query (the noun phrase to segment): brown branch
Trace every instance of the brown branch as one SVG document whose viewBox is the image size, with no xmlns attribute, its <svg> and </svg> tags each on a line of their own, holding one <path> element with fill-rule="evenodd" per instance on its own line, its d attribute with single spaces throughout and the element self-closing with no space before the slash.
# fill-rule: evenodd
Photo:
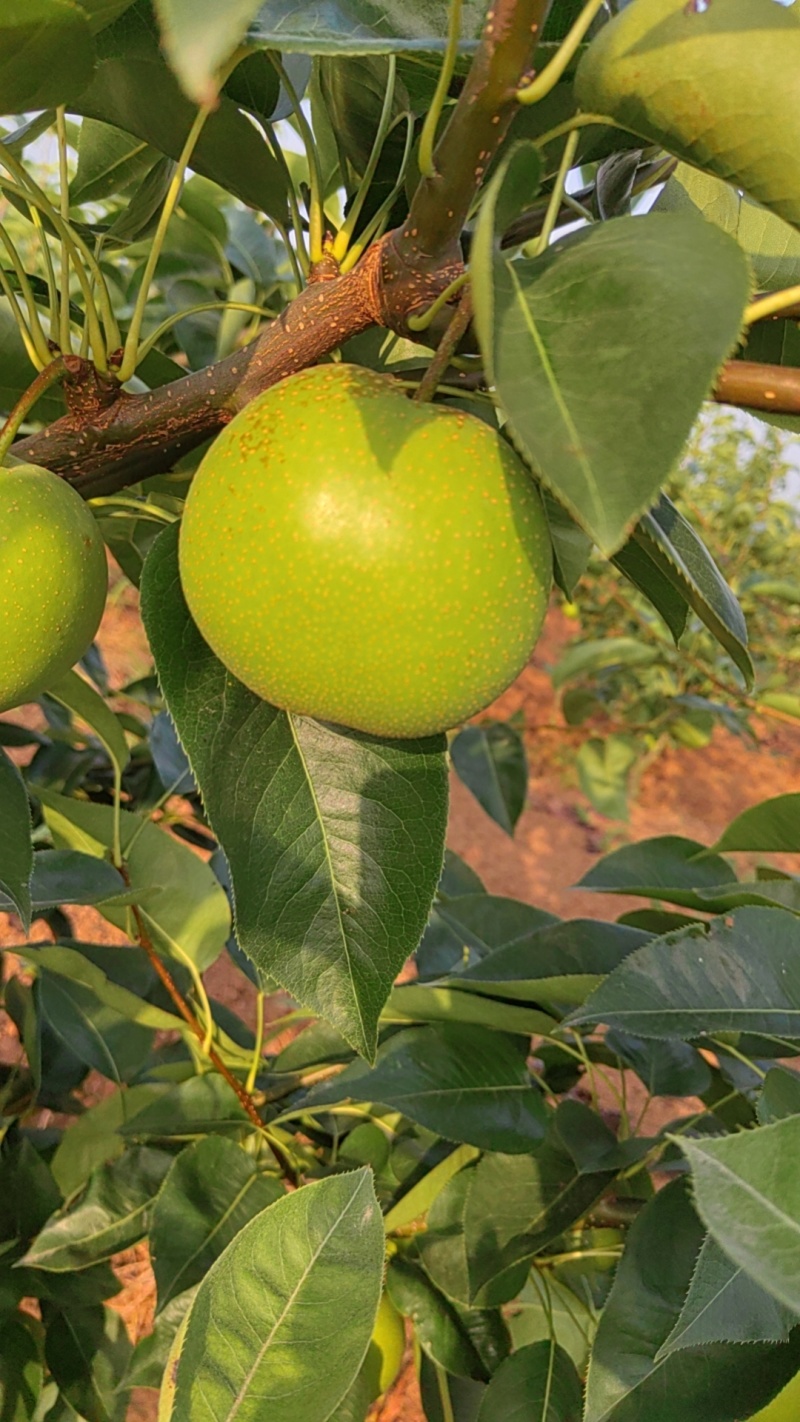
<svg viewBox="0 0 800 1422">
<path fill-rule="evenodd" d="M 712 396 L 716 402 L 752 409 L 792 415 L 800 415 L 800 368 L 768 365 L 744 361 L 730 361 L 723 368 Z"/>
<path fill-rule="evenodd" d="M 352 271 L 313 282 L 249 347 L 203 370 L 141 395 L 103 393 L 104 401 L 74 402 L 68 413 L 45 430 L 13 446 L 15 456 L 50 468 L 70 481 L 86 497 L 109 493 L 171 468 L 176 460 L 218 432 L 247 401 L 282 378 L 319 361 L 349 338 L 375 324 L 408 336 L 407 316 L 428 306 L 463 270 L 459 237 L 473 197 L 516 112 L 515 92 L 527 73 L 551 0 L 495 0 L 470 72 L 435 153 L 436 175 L 419 183 L 407 223 L 372 246 Z M 435 345 L 453 313 L 445 309 L 429 330 L 431 345 Z M 84 375 L 87 391 L 95 378 L 88 363 Z"/>
</svg>

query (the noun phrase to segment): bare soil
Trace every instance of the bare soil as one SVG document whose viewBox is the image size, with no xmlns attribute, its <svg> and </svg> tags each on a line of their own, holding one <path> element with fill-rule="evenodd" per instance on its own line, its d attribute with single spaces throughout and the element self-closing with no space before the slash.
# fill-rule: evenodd
<svg viewBox="0 0 800 1422">
<path fill-rule="evenodd" d="M 491 892 L 520 898 L 567 917 L 590 916 L 612 919 L 636 903 L 573 888 L 600 856 L 623 842 L 674 832 L 711 844 L 731 818 L 759 800 L 800 787 L 800 729 L 774 722 L 758 723 L 755 747 L 720 730 L 705 750 L 670 749 L 644 771 L 628 824 L 611 823 L 589 809 L 578 789 L 570 763 L 573 734 L 563 725 L 546 670 L 577 629 L 554 607 L 531 663 L 488 713 L 500 717 L 521 716 L 530 766 L 527 804 L 512 840 L 484 814 L 467 790 L 453 776 L 449 843 L 479 874 Z M 138 617 L 136 591 L 122 578 L 112 578 L 112 592 L 99 637 L 113 686 L 119 688 L 151 670 L 148 648 Z M 151 1328 L 155 1294 L 146 1246 L 138 1246 L 115 1261 L 122 1292 L 111 1302 L 122 1315 L 134 1342 Z M 410 1354 L 393 1391 L 374 1408 L 372 1422 L 423 1422 Z M 205 977 L 210 992 L 250 1021 L 254 1005 L 250 985 L 227 959 L 216 964 Z M 123 937 L 91 909 L 70 909 L 75 935 L 96 942 L 121 942 Z M 128 1422 L 151 1422 L 155 1417 L 155 1394 L 141 1391 L 132 1400 Z M 652 1126 L 692 1107 L 684 1101 L 660 1099 L 646 1116 L 645 1125 Z M 0 1015 L 0 1060 L 14 1060 L 21 1050 L 13 1025 Z M 0 914 L 0 947 L 11 948 L 22 941 L 18 921 Z M 88 1082 L 87 1101 L 99 1099 L 112 1088 L 98 1077 Z M 36 708 L 11 716 L 35 724 Z M 269 1015 L 276 1016 L 285 1009 L 280 994 Z M 33 937 L 49 937 L 47 928 L 38 922 Z M 18 970 L 19 961 L 8 955 L 6 972 Z"/>
</svg>

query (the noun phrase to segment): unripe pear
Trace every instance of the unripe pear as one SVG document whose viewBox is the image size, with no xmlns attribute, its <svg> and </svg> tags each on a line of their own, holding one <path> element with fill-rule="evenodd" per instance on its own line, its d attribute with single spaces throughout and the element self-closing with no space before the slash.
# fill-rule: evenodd
<svg viewBox="0 0 800 1422">
<path fill-rule="evenodd" d="M 525 466 L 494 428 L 461 410 L 410 401 L 399 383 L 357 366 L 330 363 L 287 378 L 252 401 L 223 431 L 203 458 L 188 495 L 180 537 L 180 571 L 188 607 L 210 647 L 237 678 L 275 706 L 387 737 L 415 738 L 453 727 L 487 705 L 524 667 L 541 628 L 551 581 L 550 540 L 540 496 Z"/>
<path fill-rule="evenodd" d="M 103 542 L 92 514 L 77 492 L 65 480 L 37 465 L 21 465 L 0 469 L 0 712 L 32 700 L 64 676 L 91 644 L 102 616 L 107 590 L 107 567 Z"/>
</svg>

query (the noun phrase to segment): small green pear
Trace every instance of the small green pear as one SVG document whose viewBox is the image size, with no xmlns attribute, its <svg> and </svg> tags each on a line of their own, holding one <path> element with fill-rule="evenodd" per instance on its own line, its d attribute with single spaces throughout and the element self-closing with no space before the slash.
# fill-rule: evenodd
<svg viewBox="0 0 800 1422">
<path fill-rule="evenodd" d="M 40 466 L 22 465 L 0 469 L 0 712 L 34 699 L 59 679 L 78 661 L 92 642 L 103 612 L 107 588 L 107 566 L 103 542 L 92 514 L 77 492 L 64 480 Z"/>
<path fill-rule="evenodd" d="M 416 738 L 451 728 L 483 708 L 509 684 L 526 663 L 543 623 L 552 576 L 550 539 L 541 499 L 529 472 L 495 428 L 461 410 L 410 401 L 399 382 L 353 365 L 330 364 L 303 371 L 264 392 L 235 417 L 205 454 L 189 492 L 180 535 L 180 572 L 189 609 L 211 648 L 238 679 L 275 706 L 385 737 Z"/>
</svg>

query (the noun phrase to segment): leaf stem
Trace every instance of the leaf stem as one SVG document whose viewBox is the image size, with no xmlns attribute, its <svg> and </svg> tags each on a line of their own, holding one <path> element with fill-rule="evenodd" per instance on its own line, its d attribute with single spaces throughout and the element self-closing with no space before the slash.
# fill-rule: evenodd
<svg viewBox="0 0 800 1422">
<path fill-rule="evenodd" d="M 149 296 L 149 292 L 169 225 L 180 195 L 186 168 L 206 121 L 213 109 L 209 104 L 200 108 L 195 116 L 184 144 L 161 211 L 140 285 L 133 313 L 124 345 L 123 356 L 118 375 L 119 381 L 123 384 L 133 376 L 139 362 L 139 339 Z"/>
<path fill-rule="evenodd" d="M 30 330 L 16 293 L 11 286 L 4 270 L 0 265 L 0 288 L 8 302 L 12 314 L 29 359 L 35 370 L 40 370 L 40 362 L 39 355 Z"/>
<path fill-rule="evenodd" d="M 562 204 L 566 181 L 573 164 L 580 136 L 578 131 L 574 130 L 568 137 L 550 199 L 541 232 L 533 245 L 532 256 L 538 257 L 546 250 L 555 227 Z"/>
<path fill-rule="evenodd" d="M 164 334 L 180 321 L 190 316 L 213 310 L 225 310 L 242 311 L 273 320 L 278 313 L 252 303 L 222 300 L 217 300 L 183 308 L 168 317 L 140 344 L 137 363 L 141 362 Z"/>
<path fill-rule="evenodd" d="M 268 51 L 269 57 L 279 76 L 291 103 L 296 123 L 305 148 L 309 172 L 310 200 L 308 206 L 309 230 L 309 255 L 312 268 L 324 258 L 324 199 L 322 178 L 315 138 L 294 86 L 283 64 L 275 52 Z"/>
<path fill-rule="evenodd" d="M 363 254 L 365 248 L 382 235 L 385 230 L 392 207 L 402 187 L 412 147 L 414 132 L 414 124 L 413 115 L 404 112 L 395 122 L 405 121 L 407 126 L 405 146 L 397 178 L 394 186 L 356 241 L 348 249 L 340 264 L 340 274 L 344 274 L 352 269 Z"/>
<path fill-rule="evenodd" d="M 20 427 L 26 416 L 49 387 L 69 373 L 63 356 L 59 355 L 46 366 L 39 373 L 19 398 L 11 411 L 0 432 L 0 465 L 2 465 Z"/>
<path fill-rule="evenodd" d="M 446 46 L 435 92 L 425 119 L 420 139 L 418 158 L 420 174 L 426 179 L 435 176 L 434 148 L 438 126 L 454 71 L 460 38 L 462 0 L 450 0 L 448 19 L 448 33 Z"/>
<path fill-rule="evenodd" d="M 746 308 L 744 315 L 745 324 L 749 325 L 794 306 L 800 301 L 800 284 L 761 297 L 759 297 Z"/>
<path fill-rule="evenodd" d="M 70 253 L 63 233 L 61 243 L 61 262 L 60 281 L 61 299 L 60 303 L 59 342 L 62 353 L 67 355 L 71 350 L 70 323 L 69 317 L 70 297 Z M 56 111 L 56 122 L 59 166 L 59 203 L 60 215 L 64 224 L 69 224 L 69 181 L 67 163 L 67 140 L 64 106 L 59 106 Z"/>
<path fill-rule="evenodd" d="M 464 271 L 442 291 L 430 307 L 418 315 L 411 315 L 408 319 L 408 327 L 414 331 L 422 331 L 428 328 L 439 313 L 466 284 L 469 279 L 469 273 Z"/>
<path fill-rule="evenodd" d="M 545 68 L 530 84 L 518 90 L 516 96 L 519 103 L 525 105 L 534 104 L 548 95 L 563 76 L 570 62 L 589 29 L 592 22 L 603 7 L 605 0 L 589 0 L 568 33 L 552 61 Z"/>
<path fill-rule="evenodd" d="M 265 993 L 259 989 L 256 1000 L 256 1011 L 257 1015 L 255 1040 L 253 1051 L 252 1061 L 245 1084 L 245 1090 L 252 1095 L 254 1089 L 259 1069 L 261 1065 L 264 1041 L 264 1021 Z"/>
<path fill-rule="evenodd" d="M 447 1371 L 439 1364 L 435 1362 L 434 1366 L 442 1411 L 442 1422 L 456 1422 L 450 1392 Z"/>
<path fill-rule="evenodd" d="M 341 264 L 356 228 L 359 218 L 370 189 L 385 142 L 391 127 L 391 113 L 396 87 L 396 57 L 393 53 L 389 58 L 387 85 L 379 122 L 366 167 L 346 217 L 333 243 L 332 254 L 337 263 Z"/>
<path fill-rule="evenodd" d="M 4 225 L 0 222 L 0 238 L 7 252 L 19 284 L 20 291 L 28 312 L 28 326 L 37 357 L 36 363 L 40 368 L 46 366 L 51 358 L 51 353 L 41 324 L 35 299 L 27 274 L 14 244 Z"/>
</svg>

